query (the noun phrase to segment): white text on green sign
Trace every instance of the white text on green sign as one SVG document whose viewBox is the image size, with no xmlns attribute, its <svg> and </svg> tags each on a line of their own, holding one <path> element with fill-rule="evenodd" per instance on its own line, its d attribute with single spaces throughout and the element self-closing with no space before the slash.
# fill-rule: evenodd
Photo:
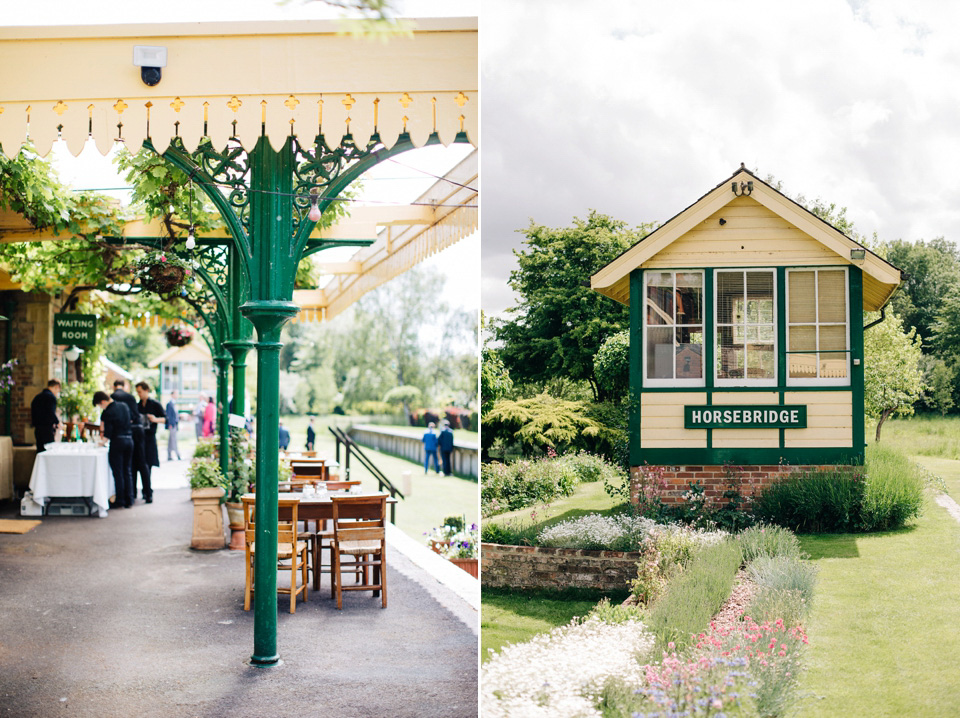
<svg viewBox="0 0 960 718">
<path fill-rule="evenodd" d="M 61 313 L 54 315 L 53 330 L 53 344 L 58 345 L 93 346 L 96 342 L 96 315 L 86 314 Z"/>
<path fill-rule="evenodd" d="M 710 428 L 731 429 L 789 428 L 807 428 L 807 407 L 803 405 L 780 406 L 776 405 L 748 405 L 726 406 L 684 406 L 684 428 L 689 429 L 706 429 Z"/>
</svg>

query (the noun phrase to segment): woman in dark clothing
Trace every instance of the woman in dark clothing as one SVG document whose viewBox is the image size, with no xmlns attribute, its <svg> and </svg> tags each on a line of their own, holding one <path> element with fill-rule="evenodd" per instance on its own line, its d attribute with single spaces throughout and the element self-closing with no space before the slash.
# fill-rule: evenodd
<svg viewBox="0 0 960 718">
<path fill-rule="evenodd" d="M 127 508 L 132 506 L 134 499 L 133 458 L 133 443 L 130 412 L 125 404 L 114 401 L 104 391 L 97 391 L 93 398 L 93 406 L 101 408 L 101 425 L 104 436 L 110 440 L 108 457 L 115 484 L 115 502 L 110 508 L 122 507 Z"/>
<path fill-rule="evenodd" d="M 158 425 L 166 421 L 166 415 L 163 406 L 157 401 L 149 397 L 151 387 L 145 382 L 141 381 L 134 386 L 139 399 L 138 407 L 141 416 L 147 417 L 149 424 L 145 431 L 145 459 L 148 466 L 153 467 L 160 467 L 157 438 Z M 151 503 L 152 497 L 146 503 Z"/>
</svg>

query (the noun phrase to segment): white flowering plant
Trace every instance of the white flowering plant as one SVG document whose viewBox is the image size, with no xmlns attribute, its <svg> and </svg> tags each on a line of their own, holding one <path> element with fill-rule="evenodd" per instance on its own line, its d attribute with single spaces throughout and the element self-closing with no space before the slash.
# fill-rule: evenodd
<svg viewBox="0 0 960 718">
<path fill-rule="evenodd" d="M 438 553 L 448 559 L 461 558 L 477 558 L 479 550 L 479 527 L 475 524 L 467 525 L 462 517 L 447 517 L 443 526 L 433 529 L 428 535 L 427 543 Z"/>
</svg>

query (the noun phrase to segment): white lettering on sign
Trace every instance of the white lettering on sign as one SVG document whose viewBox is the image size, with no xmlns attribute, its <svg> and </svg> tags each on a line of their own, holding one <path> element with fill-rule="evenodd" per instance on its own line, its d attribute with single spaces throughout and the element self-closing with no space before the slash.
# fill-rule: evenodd
<svg viewBox="0 0 960 718">
<path fill-rule="evenodd" d="M 701 411 L 696 411 L 696 410 L 692 412 L 692 421 L 695 423 L 701 423 L 702 420 L 701 417 L 702 414 Z"/>
<path fill-rule="evenodd" d="M 798 410 L 792 410 L 790 413 L 790 423 L 798 423 L 799 419 L 799 417 L 798 419 L 799 414 Z"/>
</svg>

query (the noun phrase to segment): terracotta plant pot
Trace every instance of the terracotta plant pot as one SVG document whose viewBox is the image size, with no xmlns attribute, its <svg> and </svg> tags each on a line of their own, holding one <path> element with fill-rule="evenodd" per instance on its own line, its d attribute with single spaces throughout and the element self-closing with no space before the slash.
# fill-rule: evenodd
<svg viewBox="0 0 960 718">
<path fill-rule="evenodd" d="M 468 573 L 475 578 L 478 578 L 479 569 L 478 562 L 478 558 L 454 558 L 449 559 L 452 563 Z"/>
<path fill-rule="evenodd" d="M 212 550 L 223 549 L 225 545 L 223 517 L 223 513 L 220 503 L 220 498 L 225 494 L 225 490 L 221 487 L 193 489 L 190 495 L 194 505 L 194 512 L 193 533 L 191 543 L 191 548 L 202 550 Z"/>
<path fill-rule="evenodd" d="M 235 503 L 227 501 L 224 505 L 226 506 L 229 527 L 231 531 L 231 540 L 229 546 L 230 550 L 245 550 L 245 527 L 243 513 L 243 504 L 240 502 Z"/>
</svg>

